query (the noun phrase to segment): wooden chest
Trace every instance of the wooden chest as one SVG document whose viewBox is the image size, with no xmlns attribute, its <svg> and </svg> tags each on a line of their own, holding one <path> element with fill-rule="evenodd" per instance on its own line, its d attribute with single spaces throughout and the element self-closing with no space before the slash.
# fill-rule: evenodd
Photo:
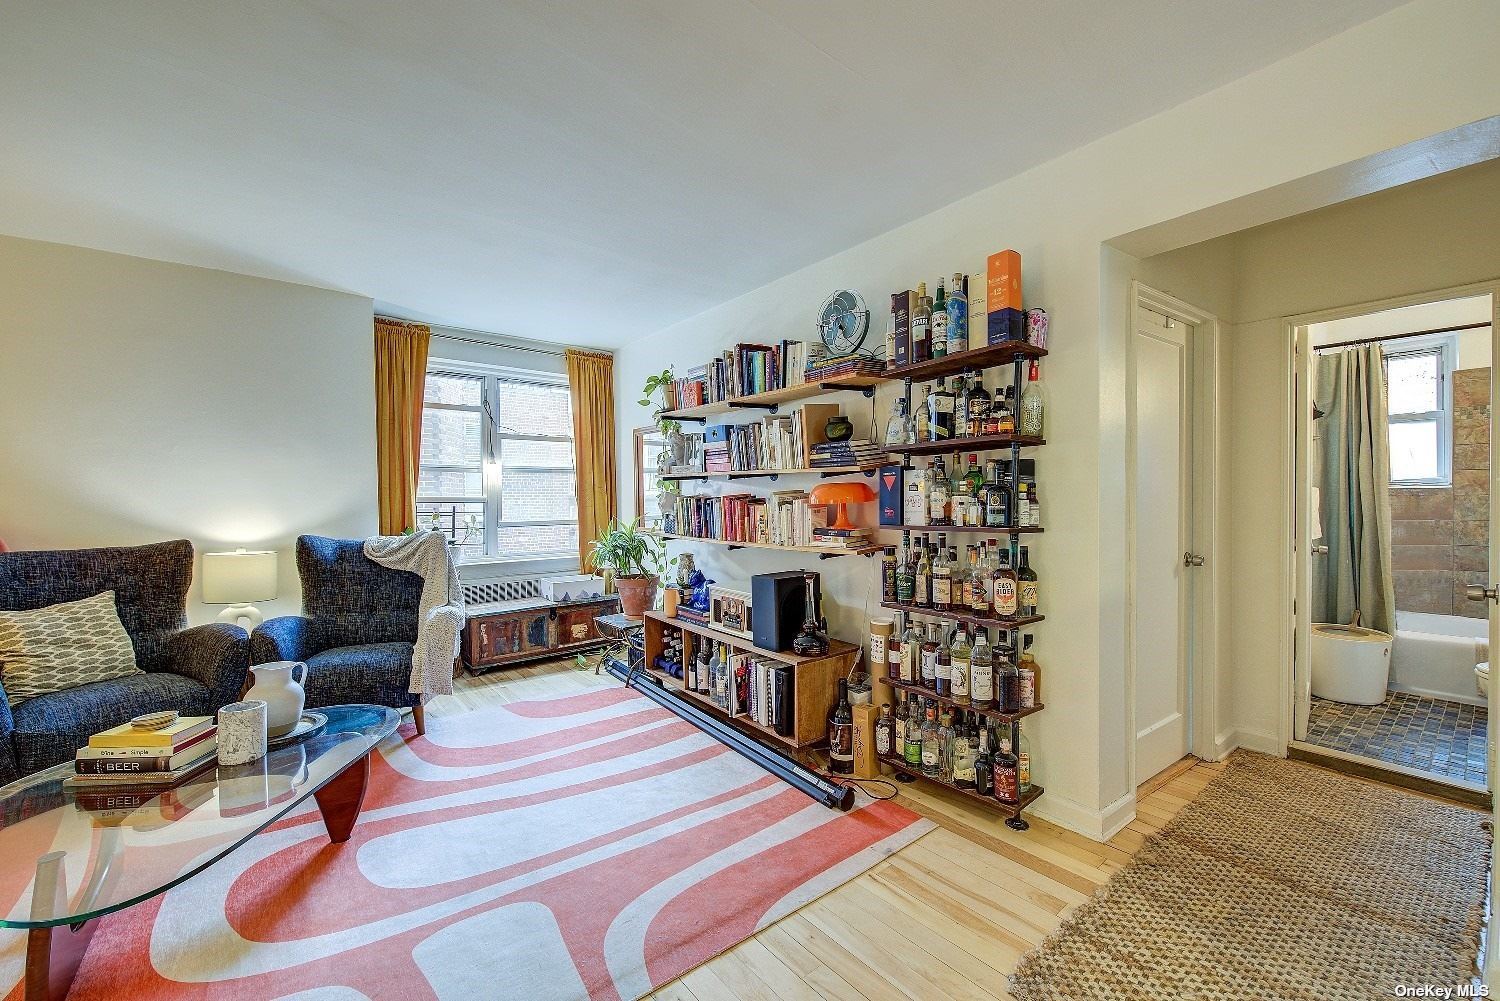
<svg viewBox="0 0 1500 1001">
<path fill-rule="evenodd" d="M 594 618 L 618 611 L 618 597 L 609 596 L 575 602 L 557 603 L 541 599 L 524 599 L 469 606 L 462 644 L 463 665 L 475 671 L 578 652 L 608 642 L 596 632 Z"/>
</svg>

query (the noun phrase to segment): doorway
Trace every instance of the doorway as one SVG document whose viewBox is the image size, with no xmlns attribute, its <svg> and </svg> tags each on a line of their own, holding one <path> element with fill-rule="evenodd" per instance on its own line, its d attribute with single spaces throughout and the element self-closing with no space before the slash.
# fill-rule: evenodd
<svg viewBox="0 0 1500 1001">
<path fill-rule="evenodd" d="M 1212 757 L 1212 693 L 1215 574 L 1213 535 L 1217 362 L 1217 320 L 1193 306 L 1137 283 L 1133 288 L 1129 366 L 1127 495 L 1130 545 L 1129 702 L 1133 785 L 1140 785 L 1190 754 Z"/>
</svg>

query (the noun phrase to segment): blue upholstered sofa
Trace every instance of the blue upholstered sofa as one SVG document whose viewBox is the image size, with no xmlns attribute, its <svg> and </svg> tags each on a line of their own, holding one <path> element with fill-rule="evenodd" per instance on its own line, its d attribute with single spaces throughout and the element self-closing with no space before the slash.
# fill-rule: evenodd
<svg viewBox="0 0 1500 1001">
<path fill-rule="evenodd" d="M 304 615 L 273 618 L 256 627 L 251 637 L 251 659 L 254 664 L 286 660 L 307 663 L 305 687 L 308 707 L 353 703 L 371 703 L 399 709 L 412 708 L 418 733 L 426 732 L 420 697 L 409 692 L 413 650 L 417 634 L 419 601 L 423 582 L 419 575 L 381 566 L 364 555 L 363 542 L 304 535 L 297 539 L 296 552 Z"/>
<path fill-rule="evenodd" d="M 94 734 L 149 711 L 174 709 L 189 715 L 211 715 L 238 696 L 248 670 L 248 638 L 240 627 L 219 623 L 186 628 L 186 597 L 193 572 L 193 547 L 186 539 L 134 547 L 0 553 L 0 610 L 26 610 L 79 600 L 113 589 L 121 621 L 132 642 L 138 666 L 146 673 L 85 685 L 29 699 L 14 707 L 0 694 L 0 781 L 6 782 L 68 760 Z"/>
</svg>

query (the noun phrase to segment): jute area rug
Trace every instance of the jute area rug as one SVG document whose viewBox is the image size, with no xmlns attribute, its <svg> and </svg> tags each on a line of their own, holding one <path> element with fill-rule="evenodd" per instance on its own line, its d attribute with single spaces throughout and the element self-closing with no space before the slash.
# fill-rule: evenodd
<svg viewBox="0 0 1500 1001">
<path fill-rule="evenodd" d="M 1475 975 L 1490 847 L 1483 814 L 1283 759 L 1239 751 L 1215 780 L 1049 939 L 1023 959 L 1012 979 L 1011 993 L 1021 1001 L 1135 1001 L 1141 999 L 1350 1001 L 1401 996 L 1397 988 L 1427 985 L 1455 989 Z"/>
</svg>

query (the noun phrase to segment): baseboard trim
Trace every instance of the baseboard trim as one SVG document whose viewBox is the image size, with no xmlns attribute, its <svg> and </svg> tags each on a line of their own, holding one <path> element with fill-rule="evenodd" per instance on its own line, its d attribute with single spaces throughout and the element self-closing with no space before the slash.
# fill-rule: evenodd
<svg viewBox="0 0 1500 1001">
<path fill-rule="evenodd" d="M 1134 791 L 1129 793 L 1100 810 L 1094 810 L 1064 797 L 1057 796 L 1049 791 L 1047 795 L 1040 798 L 1030 811 L 1034 816 L 1098 842 L 1106 842 L 1134 818 L 1136 801 Z"/>
<path fill-rule="evenodd" d="M 1219 736 L 1215 742 L 1214 761 L 1222 760 L 1235 750 L 1241 748 L 1277 756 L 1285 756 L 1285 748 L 1281 747 L 1276 736 L 1267 732 L 1255 730 L 1234 729 Z"/>
</svg>

